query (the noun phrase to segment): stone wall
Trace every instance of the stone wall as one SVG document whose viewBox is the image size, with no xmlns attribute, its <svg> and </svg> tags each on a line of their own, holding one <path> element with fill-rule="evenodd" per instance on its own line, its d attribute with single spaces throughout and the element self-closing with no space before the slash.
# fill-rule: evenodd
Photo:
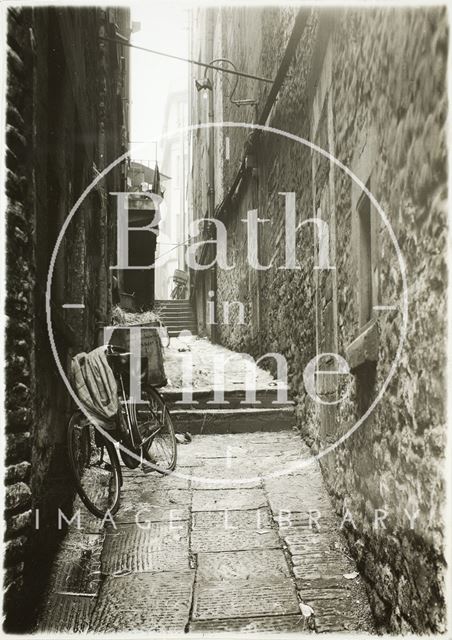
<svg viewBox="0 0 452 640">
<path fill-rule="evenodd" d="M 377 408 L 354 436 L 325 460 L 326 475 L 339 508 L 346 497 L 357 529 L 350 525 L 347 530 L 365 579 L 377 587 L 369 592 L 378 626 L 393 631 L 442 631 L 444 623 L 444 598 L 441 572 L 444 567 L 443 534 L 445 415 L 445 387 L 446 197 L 447 167 L 445 139 L 446 100 L 447 22 L 443 9 L 406 10 L 347 11 L 338 22 L 332 41 L 332 79 L 335 155 L 366 183 L 388 216 L 406 265 L 409 310 L 406 340 L 394 377 Z M 373 312 L 379 335 L 378 362 L 365 362 L 356 370 L 349 398 L 341 403 L 335 417 L 335 434 L 342 434 L 362 415 L 381 388 L 395 358 L 402 329 L 401 314 L 402 284 L 395 251 L 386 226 L 372 207 L 373 224 L 372 237 L 373 304 L 396 305 L 397 310 Z M 336 170 L 334 178 L 337 235 L 338 345 L 343 351 L 360 333 L 359 288 L 357 284 L 357 196 L 346 177 Z M 387 512 L 386 529 L 373 527 L 376 508 Z M 412 529 L 406 513 L 419 514 Z"/>
<path fill-rule="evenodd" d="M 127 79 L 115 46 L 100 42 L 98 35 L 113 35 L 115 23 L 128 35 L 128 11 L 48 8 L 8 11 L 8 145 L 7 284 L 7 358 L 6 393 L 8 414 L 6 462 L 6 529 L 7 545 L 6 566 L 5 629 L 22 631 L 31 625 L 45 585 L 47 567 L 62 533 L 58 528 L 57 509 L 70 513 L 73 493 L 66 456 L 65 430 L 71 409 L 70 399 L 51 352 L 46 322 L 45 293 L 50 259 L 60 228 L 77 198 L 100 170 L 125 151 L 127 124 L 123 98 L 127 96 Z M 97 345 L 99 324 L 107 322 L 111 303 L 111 271 L 115 249 L 115 213 L 107 193 L 124 188 L 121 166 L 100 183 L 83 204 L 66 233 L 58 255 L 51 292 L 52 323 L 57 350 L 64 369 L 68 372 L 71 355 L 81 350 L 89 350 Z M 73 311 L 61 308 L 64 303 L 83 302 L 86 309 Z"/>
<path fill-rule="evenodd" d="M 33 228 L 30 222 L 31 197 L 27 187 L 31 174 L 30 160 L 28 153 L 32 136 L 30 105 L 29 98 L 32 85 L 30 71 L 32 63 L 29 28 L 30 11 L 10 10 L 8 17 L 8 71 L 6 131 L 7 156 L 6 161 L 7 172 L 6 189 L 8 204 L 6 219 L 6 231 L 8 239 L 6 260 L 8 285 L 5 311 L 9 319 L 6 330 L 6 367 L 5 371 L 7 420 L 6 427 L 6 469 L 5 512 L 6 526 L 4 596 L 5 610 L 12 610 L 23 587 L 24 562 L 27 534 L 31 521 L 30 461 L 31 457 L 32 406 L 34 371 L 32 348 L 34 342 L 33 321 Z"/>
<path fill-rule="evenodd" d="M 447 110 L 445 76 L 447 53 L 447 24 L 444 12 L 438 9 L 349 10 L 312 13 L 267 123 L 272 127 L 312 140 L 352 170 L 367 185 L 387 215 L 406 263 L 410 307 L 406 341 L 394 376 L 375 410 L 352 436 L 322 458 L 323 471 L 339 513 L 345 516 L 344 528 L 368 590 L 379 631 L 441 631 L 444 625 L 442 504 L 444 500 L 444 357 L 445 324 L 446 152 L 444 126 Z M 250 150 L 247 132 L 239 128 L 219 131 L 215 144 L 216 206 L 228 231 L 228 258 L 233 270 L 217 269 L 217 337 L 223 345 L 258 356 L 273 351 L 283 353 L 289 364 L 289 383 L 302 433 L 317 454 L 333 444 L 365 414 L 383 385 L 396 356 L 402 325 L 402 281 L 396 253 L 385 223 L 350 177 L 315 151 L 269 132 L 259 137 Z M 295 9 L 222 8 L 214 13 L 216 57 L 232 59 L 239 69 L 274 79 L 294 23 Z M 257 109 L 232 105 L 228 98 L 231 85 L 214 73 L 215 121 L 254 122 L 260 115 L 270 87 L 263 83 L 241 78 L 236 97 L 258 99 Z M 340 402 L 335 405 L 319 405 L 306 393 L 302 372 L 315 353 L 337 353 L 350 361 L 353 371 L 347 377 L 331 376 L 320 381 L 321 399 Z M 278 269 L 284 262 L 284 192 L 296 192 L 296 245 L 300 269 Z M 259 260 L 262 265 L 274 264 L 268 271 L 248 268 L 245 217 L 254 208 L 267 222 L 259 223 Z M 300 224 L 316 216 L 328 224 L 330 244 L 329 260 L 336 269 L 314 270 L 318 256 L 312 223 Z M 237 324 L 238 314 L 231 311 L 229 324 L 224 324 L 222 302 L 236 300 L 245 304 L 245 325 Z M 250 164 L 225 208 L 221 207 L 247 152 Z M 206 187 L 202 173 L 195 176 L 194 194 Z M 375 514 L 384 517 L 384 524 L 375 525 Z M 407 515 L 417 514 L 412 529 Z M 372 309 L 395 304 L 395 310 Z M 230 157 L 224 159 L 227 136 Z M 194 145 L 194 163 L 199 149 Z"/>
</svg>

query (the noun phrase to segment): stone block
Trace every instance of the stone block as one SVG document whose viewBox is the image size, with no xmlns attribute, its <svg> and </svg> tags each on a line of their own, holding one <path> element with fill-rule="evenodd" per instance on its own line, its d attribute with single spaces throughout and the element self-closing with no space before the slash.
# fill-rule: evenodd
<svg viewBox="0 0 452 640">
<path fill-rule="evenodd" d="M 13 512 L 19 509 L 24 510 L 30 506 L 31 500 L 31 492 L 29 486 L 23 482 L 19 482 L 7 486 L 5 493 L 5 507 L 7 512 Z"/>
<path fill-rule="evenodd" d="M 208 529 L 193 529 L 191 536 L 191 548 L 194 553 L 208 552 L 240 551 L 245 550 L 265 548 L 275 548 L 279 547 L 279 538 L 276 531 L 270 528 L 264 529 L 238 529 L 230 530 L 219 527 Z M 229 520 L 226 526 L 231 527 Z"/>
<path fill-rule="evenodd" d="M 193 533 L 198 530 L 222 529 L 226 531 L 228 527 L 238 530 L 265 530 L 271 528 L 272 524 L 271 514 L 266 507 L 259 509 L 255 509 L 236 511 L 232 510 L 222 511 L 205 511 L 193 512 L 192 517 L 192 529 Z"/>
<path fill-rule="evenodd" d="M 215 620 L 201 620 L 190 623 L 189 631 L 197 633 L 207 634 L 224 632 L 245 633 L 302 633 L 305 629 L 301 615 L 283 615 L 281 616 L 268 616 L 246 617 L 234 618 Z"/>
<path fill-rule="evenodd" d="M 192 618 L 195 622 L 202 620 L 213 620 L 221 618 L 245 618 L 250 616 L 255 617 L 266 615 L 278 616 L 282 615 L 299 614 L 299 607 L 296 593 L 290 581 L 282 579 L 261 579 L 242 580 L 238 579 L 216 582 L 198 582 L 195 591 Z"/>
<path fill-rule="evenodd" d="M 27 550 L 27 537 L 23 535 L 14 538 L 6 541 L 4 549 L 4 561 L 5 567 L 10 567 L 14 565 L 23 561 L 25 554 Z"/>
<path fill-rule="evenodd" d="M 102 560 L 102 573 L 106 575 L 120 575 L 127 572 L 137 573 L 142 572 L 183 571 L 189 569 L 188 526 L 187 522 L 170 523 L 151 523 L 145 530 L 136 525 L 124 525 L 118 526 L 117 530 L 110 529 L 106 534 Z"/>
<path fill-rule="evenodd" d="M 6 535 L 9 537 L 15 535 L 19 533 L 23 530 L 28 528 L 31 524 L 32 520 L 32 510 L 28 510 L 13 516 L 6 517 L 5 521 L 6 525 Z"/>
<path fill-rule="evenodd" d="M 217 553 L 208 553 L 202 552 L 198 554 L 198 565 L 197 578 L 204 581 L 237 580 L 248 580 L 269 578 L 267 579 L 290 577 L 290 572 L 283 551 L 278 549 L 258 549 Z"/>
<path fill-rule="evenodd" d="M 31 466 L 30 462 L 25 461 L 17 464 L 8 466 L 5 470 L 5 484 L 13 484 L 17 482 L 24 481 L 26 482 L 29 478 Z"/>
<path fill-rule="evenodd" d="M 267 506 L 264 490 L 257 488 L 239 490 L 235 489 L 223 490 L 207 490 L 195 492 L 193 496 L 192 512 L 207 511 L 222 511 L 229 510 L 233 511 L 240 510 L 256 509 Z"/>
<path fill-rule="evenodd" d="M 94 597 L 79 596 L 67 594 L 60 594 L 56 593 L 51 595 L 41 616 L 39 623 L 40 630 L 44 633 L 86 633 L 89 629 L 89 622 L 96 603 Z"/>
<path fill-rule="evenodd" d="M 16 407 L 7 411 L 7 415 L 8 427 L 11 431 L 17 430 L 21 430 L 23 431 L 30 427 L 32 419 L 32 412 L 30 408 L 22 406 Z"/>
<path fill-rule="evenodd" d="M 188 622 L 191 604 L 194 572 L 187 571 L 183 572 L 140 573 L 122 577 L 107 577 L 93 613 L 90 630 L 97 633 L 118 632 L 124 633 L 129 631 L 151 633 L 155 631 L 183 633 Z"/>
</svg>

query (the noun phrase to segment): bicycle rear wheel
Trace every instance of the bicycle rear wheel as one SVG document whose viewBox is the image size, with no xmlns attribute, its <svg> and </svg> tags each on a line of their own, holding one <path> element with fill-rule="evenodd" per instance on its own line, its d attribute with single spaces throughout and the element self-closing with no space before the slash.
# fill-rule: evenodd
<svg viewBox="0 0 452 640">
<path fill-rule="evenodd" d="M 147 402 L 135 405 L 137 426 L 141 437 L 144 442 L 142 446 L 143 458 L 152 464 L 156 471 L 163 474 L 167 474 L 175 469 L 177 460 L 177 446 L 174 428 L 170 414 L 162 397 L 156 389 L 150 387 L 146 390 L 147 396 Z"/>
<path fill-rule="evenodd" d="M 89 511 L 99 518 L 103 518 L 107 513 L 114 514 L 119 509 L 121 477 L 118 457 L 113 443 L 108 440 L 79 412 L 75 412 L 69 421 L 67 436 L 68 455 L 72 473 L 78 494 Z"/>
</svg>

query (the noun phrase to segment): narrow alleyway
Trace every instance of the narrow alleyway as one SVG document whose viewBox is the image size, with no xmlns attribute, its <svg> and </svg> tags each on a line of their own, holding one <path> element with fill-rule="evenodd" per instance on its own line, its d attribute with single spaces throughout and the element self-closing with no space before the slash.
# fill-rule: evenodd
<svg viewBox="0 0 452 640">
<path fill-rule="evenodd" d="M 85 631 L 108 632 L 117 630 L 195 632 L 232 631 L 372 631 L 371 616 L 363 584 L 346 550 L 340 527 L 323 484 L 318 463 L 272 479 L 270 473 L 282 471 L 289 462 L 310 456 L 296 429 L 275 425 L 273 431 L 244 433 L 214 433 L 195 435 L 189 444 L 179 446 L 177 473 L 167 477 L 125 469 L 120 511 L 104 527 L 80 505 L 80 522 L 74 520 L 56 561 L 49 592 L 39 626 L 40 631 Z M 305 619 L 300 603 L 308 605 L 315 612 Z M 210 348 L 200 341 L 201 351 Z"/>
<path fill-rule="evenodd" d="M 111 632 L 194 634 L 268 632 L 446 635 L 451 626 L 447 610 L 451 560 L 447 537 L 449 447 L 447 411 L 447 241 L 448 223 L 447 68 L 450 34 L 446 6 L 322 6 L 285 2 L 266 3 L 104 2 L 83 7 L 51 0 L 45 3 L 3 3 L 5 91 L 4 484 L 3 630 L 6 634 Z M 111 433 L 109 446 L 75 410 L 80 402 Z M 126 350 L 105 359 L 98 348 L 108 343 Z M 174 472 L 161 477 L 153 469 L 163 465 Z"/>
</svg>

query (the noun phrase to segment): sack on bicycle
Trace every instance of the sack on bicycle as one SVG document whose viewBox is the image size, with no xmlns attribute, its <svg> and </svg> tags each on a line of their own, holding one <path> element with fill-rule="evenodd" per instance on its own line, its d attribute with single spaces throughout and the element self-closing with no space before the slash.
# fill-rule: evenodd
<svg viewBox="0 0 452 640">
<path fill-rule="evenodd" d="M 116 427 L 116 417 L 118 413 L 118 396 L 116 379 L 107 360 L 104 345 L 88 353 L 83 352 L 73 357 L 71 365 L 71 373 L 74 390 L 87 412 L 105 429 L 113 431 Z"/>
</svg>

